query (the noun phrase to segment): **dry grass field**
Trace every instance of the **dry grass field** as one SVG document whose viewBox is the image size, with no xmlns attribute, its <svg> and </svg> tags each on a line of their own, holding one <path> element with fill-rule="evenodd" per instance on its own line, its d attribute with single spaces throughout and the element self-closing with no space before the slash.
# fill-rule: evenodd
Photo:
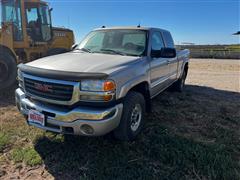
<svg viewBox="0 0 240 180">
<path fill-rule="evenodd" d="M 178 45 L 177 48 L 180 49 L 189 49 L 191 53 L 191 57 L 194 58 L 213 58 L 218 59 L 216 58 L 223 59 L 231 59 L 231 58 L 235 59 L 239 59 L 240 57 L 240 44 L 234 44 L 230 45 Z"/>
<path fill-rule="evenodd" d="M 191 59 L 190 68 L 185 91 L 181 93 L 166 91 L 153 100 L 153 112 L 146 117 L 146 126 L 140 136 L 134 142 L 120 142 L 113 139 L 110 135 L 95 138 L 81 137 L 76 137 L 69 141 L 64 141 L 64 136 L 41 131 L 32 127 L 28 127 L 14 105 L 14 89 L 0 94 L 0 179 L 76 179 L 198 179 L 240 179 L 240 60 L 215 60 Z"/>
</svg>

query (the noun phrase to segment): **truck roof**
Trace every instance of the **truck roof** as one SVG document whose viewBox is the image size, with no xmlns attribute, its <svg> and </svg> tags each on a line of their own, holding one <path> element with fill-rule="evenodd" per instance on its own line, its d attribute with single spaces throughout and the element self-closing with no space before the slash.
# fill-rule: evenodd
<svg viewBox="0 0 240 180">
<path fill-rule="evenodd" d="M 117 26 L 115 27 L 105 27 L 94 29 L 95 31 L 100 30 L 109 30 L 113 29 L 111 30 L 117 29 L 121 29 L 119 30 L 123 29 L 136 30 L 145 30 L 149 31 L 153 30 L 168 31 L 163 29 L 151 27 L 144 27 L 130 26 Z"/>
</svg>

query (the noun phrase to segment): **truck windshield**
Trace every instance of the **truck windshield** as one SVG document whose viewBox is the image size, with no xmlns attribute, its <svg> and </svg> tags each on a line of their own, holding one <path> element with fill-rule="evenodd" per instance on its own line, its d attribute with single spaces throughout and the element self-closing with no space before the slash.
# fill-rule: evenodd
<svg viewBox="0 0 240 180">
<path fill-rule="evenodd" d="M 77 48 L 87 52 L 94 53 L 119 54 L 120 55 L 138 56 L 142 56 L 145 55 L 147 38 L 147 34 L 146 31 L 140 30 L 120 30 L 113 29 L 109 30 L 100 30 L 91 32 L 80 44 Z"/>
</svg>

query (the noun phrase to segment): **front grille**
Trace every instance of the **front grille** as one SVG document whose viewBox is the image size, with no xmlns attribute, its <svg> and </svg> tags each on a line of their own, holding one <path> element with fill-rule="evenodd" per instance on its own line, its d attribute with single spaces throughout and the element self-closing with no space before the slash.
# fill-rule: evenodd
<svg viewBox="0 0 240 180">
<path fill-rule="evenodd" d="M 31 79 L 25 77 L 24 80 L 25 90 L 28 94 L 43 98 L 48 99 L 60 101 L 70 101 L 72 98 L 73 91 L 73 87 L 72 85 L 68 85 L 56 83 L 42 81 Z"/>
</svg>

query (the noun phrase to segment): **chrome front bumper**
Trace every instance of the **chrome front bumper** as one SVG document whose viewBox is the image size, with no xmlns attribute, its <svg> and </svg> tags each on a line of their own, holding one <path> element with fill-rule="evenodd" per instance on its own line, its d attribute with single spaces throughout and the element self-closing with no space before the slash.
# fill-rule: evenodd
<svg viewBox="0 0 240 180">
<path fill-rule="evenodd" d="M 56 106 L 32 101 L 26 97 L 24 92 L 20 88 L 15 91 L 16 103 L 19 110 L 23 115 L 27 117 L 30 109 L 36 110 L 44 114 L 46 118 L 45 119 L 45 126 L 43 126 L 33 123 L 28 122 L 28 124 L 42 129 L 54 132 L 66 134 L 71 134 L 93 136 L 98 136 L 106 134 L 116 128 L 119 124 L 122 114 L 123 105 L 119 104 L 113 107 L 109 108 L 95 108 L 89 107 L 79 106 L 73 109 L 69 110 L 68 109 Z"/>
</svg>

